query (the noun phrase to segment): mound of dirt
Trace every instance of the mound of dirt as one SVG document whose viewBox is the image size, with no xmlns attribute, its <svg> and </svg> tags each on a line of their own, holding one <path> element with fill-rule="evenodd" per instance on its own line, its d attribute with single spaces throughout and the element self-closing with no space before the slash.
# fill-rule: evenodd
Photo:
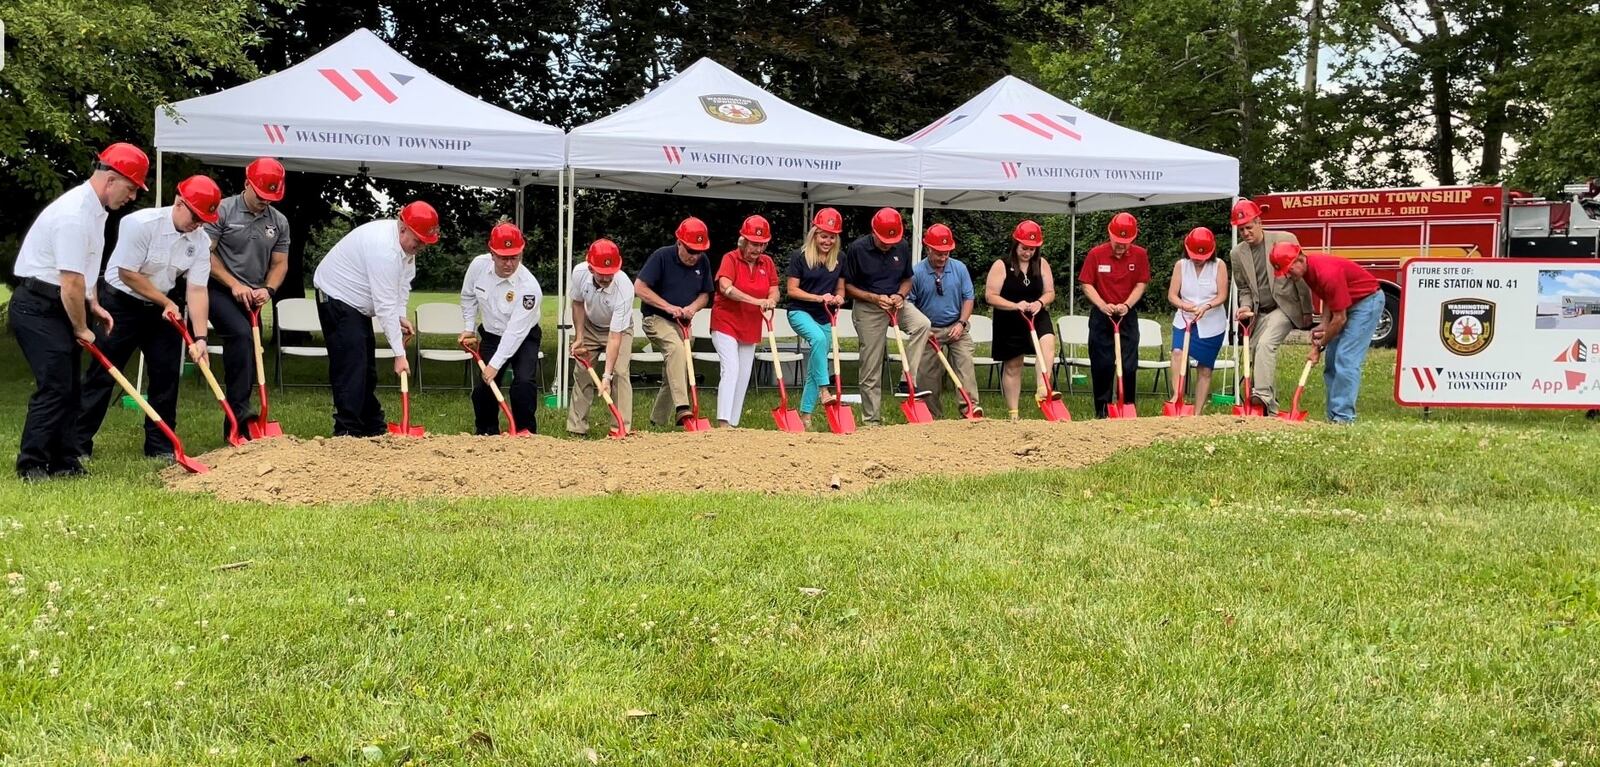
<svg viewBox="0 0 1600 767">
<path fill-rule="evenodd" d="M 1052 424 L 1044 421 L 941 421 L 930 424 L 864 428 L 849 437 L 823 433 L 792 434 L 762 429 L 721 429 L 706 433 L 638 433 L 624 440 L 587 441 L 534 436 L 517 438 L 453 436 L 265 440 L 200 456 L 212 471 L 192 476 L 173 466 L 162 475 L 171 490 L 212 494 L 226 500 L 308 504 L 390 498 L 486 496 L 567 496 L 707 490 L 727 490 L 812 494 L 859 491 L 880 483 L 933 474 L 970 475 L 1029 468 L 1078 467 L 1100 462 L 1116 451 L 1161 441 L 1294 427 L 1278 419 L 1209 416 Z"/>
</svg>

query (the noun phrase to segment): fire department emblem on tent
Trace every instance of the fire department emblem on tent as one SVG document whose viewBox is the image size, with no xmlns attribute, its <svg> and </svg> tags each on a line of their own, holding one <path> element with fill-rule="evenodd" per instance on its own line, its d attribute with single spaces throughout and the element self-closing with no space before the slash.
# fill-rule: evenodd
<svg viewBox="0 0 1600 767">
<path fill-rule="evenodd" d="M 1441 307 L 1440 324 L 1441 341 L 1448 350 L 1458 356 L 1472 356 L 1486 349 L 1494 337 L 1494 327 L 1495 303 L 1481 299 L 1467 298 L 1443 302 Z"/>
<path fill-rule="evenodd" d="M 767 115 L 756 100 L 744 97 L 731 95 L 703 95 L 698 98 L 708 116 L 730 123 L 751 125 L 765 122 Z"/>
</svg>

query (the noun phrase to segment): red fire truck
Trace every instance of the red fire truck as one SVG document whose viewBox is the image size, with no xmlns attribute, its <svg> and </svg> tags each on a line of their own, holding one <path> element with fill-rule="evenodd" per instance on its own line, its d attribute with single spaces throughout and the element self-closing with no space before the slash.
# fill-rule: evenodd
<svg viewBox="0 0 1600 767">
<path fill-rule="evenodd" d="M 1261 195 L 1253 198 L 1263 210 L 1263 222 L 1267 229 L 1292 232 L 1308 251 L 1326 253 L 1355 260 L 1379 280 L 1389 303 L 1374 335 L 1373 344 L 1392 346 L 1397 340 L 1402 268 L 1412 258 L 1534 257 L 1543 258 L 1596 258 L 1600 253 L 1600 181 L 1587 184 L 1565 186 L 1563 201 L 1535 198 L 1497 186 L 1468 186 L 1300 192 Z"/>
</svg>

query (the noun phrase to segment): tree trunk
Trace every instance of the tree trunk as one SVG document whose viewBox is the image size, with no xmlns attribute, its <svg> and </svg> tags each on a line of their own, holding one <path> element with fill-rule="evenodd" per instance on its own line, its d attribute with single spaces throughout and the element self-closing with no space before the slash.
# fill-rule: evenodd
<svg viewBox="0 0 1600 767">
<path fill-rule="evenodd" d="M 1312 106 L 1317 98 L 1320 56 L 1320 46 L 1322 19 L 1322 0 L 1311 0 L 1308 22 L 1307 50 L 1303 86 L 1303 102 L 1300 120 L 1301 143 L 1304 145 L 1312 128 Z"/>
<path fill-rule="evenodd" d="M 1428 70 L 1431 89 L 1432 115 L 1435 128 L 1435 139 L 1431 158 L 1436 177 L 1441 185 L 1455 185 L 1457 181 L 1454 166 L 1455 136 L 1451 106 L 1450 73 L 1443 65 L 1437 65 Z"/>
</svg>

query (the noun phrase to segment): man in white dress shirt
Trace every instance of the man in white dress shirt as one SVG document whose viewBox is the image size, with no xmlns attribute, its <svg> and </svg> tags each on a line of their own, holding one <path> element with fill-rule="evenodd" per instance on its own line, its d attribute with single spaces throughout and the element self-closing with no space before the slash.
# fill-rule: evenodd
<svg viewBox="0 0 1600 767">
<path fill-rule="evenodd" d="M 464 329 L 458 342 L 478 349 L 487 366 L 472 392 L 476 435 L 496 435 L 499 431 L 499 410 L 487 382 L 498 381 L 509 362 L 513 380 L 507 397 L 518 429 L 537 433 L 536 406 L 538 396 L 542 293 L 539 283 L 521 261 L 525 244 L 522 232 L 513 223 L 501 222 L 491 230 L 488 245 L 490 253 L 478 256 L 469 264 L 460 294 Z"/>
<path fill-rule="evenodd" d="M 630 279 L 620 271 L 622 260 L 619 248 L 610 239 L 599 239 L 588 248 L 586 261 L 574 267 L 569 283 L 572 303 L 571 312 L 575 333 L 569 353 L 594 363 L 598 353 L 604 353 L 602 384 L 611 388 L 614 402 L 623 417 L 625 430 L 631 430 L 632 396 L 629 368 L 632 340 L 632 315 L 635 293 Z M 574 369 L 573 387 L 566 427 L 570 434 L 587 435 L 589 428 L 589 411 L 596 395 L 594 383 L 581 365 Z"/>
<path fill-rule="evenodd" d="M 13 270 L 20 283 L 8 306 L 9 323 L 37 384 L 30 398 L 15 468 L 18 476 L 28 482 L 85 474 L 72 447 L 80 398 L 81 362 L 80 342 L 92 342 L 95 337 L 89 326 L 89 318 L 110 328 L 114 320 L 98 303 L 95 289 L 100 272 L 107 212 L 129 204 L 145 186 L 149 160 L 143 151 L 131 144 L 116 143 L 101 151 L 89 180 L 66 191 L 41 212 L 23 239 Z"/>
<path fill-rule="evenodd" d="M 426 246 L 438 242 L 440 218 L 432 205 L 415 200 L 402 208 L 398 219 L 382 219 L 359 226 L 343 237 L 325 256 L 314 273 L 319 318 L 328 351 L 330 383 L 334 407 L 333 436 L 376 436 L 386 432 L 386 417 L 376 396 L 377 376 L 372 318 L 376 318 L 394 355 L 393 370 L 398 377 L 410 374 L 405 348 L 414 331 L 408 316 L 411 284 L 416 272 L 416 256 Z"/>
<path fill-rule="evenodd" d="M 184 292 L 195 342 L 188 351 L 197 364 L 205 364 L 211 241 L 201 225 L 216 222 L 222 195 L 219 186 L 207 176 L 197 175 L 178 183 L 174 205 L 132 212 L 120 222 L 117 243 L 107 262 L 99 299 L 113 319 L 111 328 L 97 337 L 96 344 L 115 366 L 125 367 L 136 349 L 143 354 L 148 375 L 148 401 L 167 424 L 175 430 L 183 341 L 171 320 L 181 318 L 183 312 L 172 296 L 181 275 L 187 284 Z M 93 454 L 93 443 L 118 384 L 102 367 L 93 364 L 84 378 L 73 448 L 82 461 Z M 171 460 L 174 448 L 162 431 L 146 418 L 143 450 L 146 457 Z"/>
</svg>

